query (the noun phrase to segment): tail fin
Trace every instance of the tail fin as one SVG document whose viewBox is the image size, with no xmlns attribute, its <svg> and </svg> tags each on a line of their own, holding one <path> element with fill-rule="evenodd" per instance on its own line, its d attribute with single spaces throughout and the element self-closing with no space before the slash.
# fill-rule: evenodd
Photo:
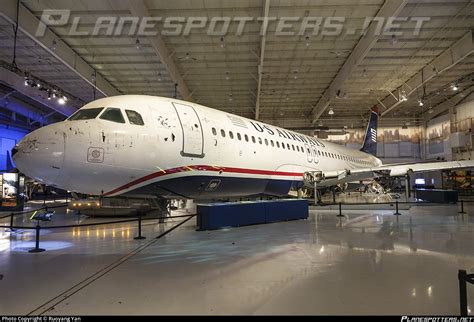
<svg viewBox="0 0 474 322">
<path fill-rule="evenodd" d="M 366 132 L 362 148 L 360 150 L 367 153 L 371 154 L 375 156 L 377 151 L 377 133 L 378 111 L 378 107 L 374 106 L 371 111 L 371 115 L 369 121 Z"/>
</svg>

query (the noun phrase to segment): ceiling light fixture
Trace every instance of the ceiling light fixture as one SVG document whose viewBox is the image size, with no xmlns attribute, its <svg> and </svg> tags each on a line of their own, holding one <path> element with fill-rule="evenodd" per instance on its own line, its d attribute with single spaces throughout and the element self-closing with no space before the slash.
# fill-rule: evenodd
<svg viewBox="0 0 474 322">
<path fill-rule="evenodd" d="M 329 115 L 334 115 L 335 114 L 332 108 L 330 108 L 328 112 Z"/>
<path fill-rule="evenodd" d="M 309 47 L 310 45 L 310 39 L 309 35 L 306 35 L 305 39 L 306 41 L 305 45 L 307 46 L 305 47 Z"/>
</svg>

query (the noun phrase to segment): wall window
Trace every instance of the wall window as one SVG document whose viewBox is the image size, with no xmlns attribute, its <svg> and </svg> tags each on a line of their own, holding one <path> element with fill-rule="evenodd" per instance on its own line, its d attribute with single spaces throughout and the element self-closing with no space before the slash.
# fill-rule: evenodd
<svg viewBox="0 0 474 322">
<path fill-rule="evenodd" d="M 268 140 L 266 138 L 264 141 L 266 146 L 268 146 Z"/>
<path fill-rule="evenodd" d="M 249 139 L 247 134 L 245 134 L 244 137 L 246 142 L 249 142 Z"/>
<path fill-rule="evenodd" d="M 254 136 L 251 137 L 253 143 L 256 143 L 256 140 Z"/>
<path fill-rule="evenodd" d="M 271 140 L 270 139 L 271 147 L 274 147 L 274 142 L 275 141 Z"/>
<path fill-rule="evenodd" d="M 241 134 L 239 133 L 237 133 L 237 137 L 240 142 L 241 139 Z"/>
<path fill-rule="evenodd" d="M 280 148 L 280 144 L 277 140 L 276 143 L 277 148 Z"/>
<path fill-rule="evenodd" d="M 221 129 L 221 136 L 225 138 L 226 135 L 224 130 Z"/>
<path fill-rule="evenodd" d="M 217 135 L 217 132 L 215 128 L 213 126 L 212 131 L 213 135 Z"/>
<path fill-rule="evenodd" d="M 258 139 L 259 144 L 262 144 L 262 140 L 259 136 Z"/>
<path fill-rule="evenodd" d="M 232 140 L 234 137 L 234 135 L 232 131 L 229 131 L 229 136 Z"/>
</svg>

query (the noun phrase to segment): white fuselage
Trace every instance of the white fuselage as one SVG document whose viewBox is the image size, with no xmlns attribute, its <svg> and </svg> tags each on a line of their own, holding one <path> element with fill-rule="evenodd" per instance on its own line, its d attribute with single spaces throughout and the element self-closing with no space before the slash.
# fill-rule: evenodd
<svg viewBox="0 0 474 322">
<path fill-rule="evenodd" d="M 291 187 L 301 185 L 304 171 L 322 171 L 327 174 L 348 170 L 381 166 L 381 161 L 372 155 L 266 124 L 188 102 L 167 98 L 137 95 L 125 95 L 99 99 L 84 106 L 80 111 L 87 109 L 104 108 L 95 118 L 79 120 L 67 120 L 41 128 L 29 134 L 16 146 L 13 158 L 18 168 L 26 175 L 50 185 L 71 191 L 95 195 L 113 196 L 123 194 L 153 194 L 165 197 L 206 198 L 254 195 L 261 194 L 286 195 Z M 119 108 L 125 122 L 121 123 L 101 118 L 108 108 Z M 131 124 L 128 110 L 141 115 L 144 125 Z"/>
</svg>

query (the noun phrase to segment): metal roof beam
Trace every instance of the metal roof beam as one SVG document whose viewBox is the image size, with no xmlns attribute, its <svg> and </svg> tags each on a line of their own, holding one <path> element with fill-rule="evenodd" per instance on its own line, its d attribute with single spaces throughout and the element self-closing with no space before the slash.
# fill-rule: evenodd
<svg viewBox="0 0 474 322">
<path fill-rule="evenodd" d="M 67 104 L 61 105 L 55 100 L 48 100 L 47 93 L 43 91 L 39 91 L 38 89 L 27 86 L 24 85 L 24 78 L 21 76 L 5 68 L 0 67 L 0 82 L 2 82 L 23 95 L 24 95 L 44 106 L 61 114 L 65 116 L 69 116 L 76 111 L 76 108 L 72 106 Z"/>
<path fill-rule="evenodd" d="M 255 116 L 255 120 L 258 120 L 260 116 L 260 105 L 261 87 L 263 71 L 264 58 L 266 41 L 266 32 L 268 20 L 269 12 L 270 0 L 265 0 L 263 10 L 263 24 L 264 24 L 260 48 L 260 59 L 258 67 L 257 93 L 256 97 Z"/>
<path fill-rule="evenodd" d="M 472 31 L 468 31 L 465 35 L 432 61 L 419 71 L 401 86 L 392 92 L 398 93 L 398 91 L 405 90 L 407 98 L 419 88 L 429 81 L 443 72 L 451 68 L 468 56 L 474 52 L 474 48 L 473 35 Z M 388 107 L 382 114 L 382 116 L 386 115 L 390 111 L 403 102 L 404 101 L 397 99 L 393 94 L 386 97 L 382 100 L 383 104 Z"/>
<path fill-rule="evenodd" d="M 19 24 L 18 29 L 25 34 L 50 54 L 60 61 L 66 66 L 88 83 L 93 86 L 92 76 L 94 72 L 94 68 L 92 67 L 68 45 L 57 36 L 51 29 L 46 26 L 44 35 L 40 38 L 35 36 L 37 29 L 42 22 L 31 12 L 20 3 L 18 16 Z M 17 4 L 16 0 L 3 0 L 0 9 L 0 15 L 12 24 L 16 24 Z M 122 94 L 97 72 L 96 79 L 97 90 L 106 96 Z M 50 48 L 54 39 L 56 42 L 56 50 Z"/>
<path fill-rule="evenodd" d="M 177 89 L 179 93 L 180 93 L 184 100 L 191 101 L 191 94 L 185 82 L 172 58 L 172 56 L 159 32 L 154 36 L 147 37 L 156 53 L 159 57 L 161 62 L 165 67 L 174 83 L 178 84 Z M 141 19 L 152 16 L 150 13 L 143 0 L 142 1 L 134 0 L 129 0 L 129 9 L 133 16 L 139 17 Z"/>
<path fill-rule="evenodd" d="M 314 124 L 325 111 L 334 98 L 337 96 L 338 91 L 342 90 L 343 85 L 353 71 L 362 61 L 366 56 L 370 50 L 377 42 L 381 35 L 376 33 L 377 25 L 376 21 L 372 21 L 368 28 L 366 33 L 361 38 L 329 86 L 316 104 L 313 110 L 313 122 Z M 376 18 L 396 17 L 407 4 L 408 0 L 390 0 L 385 2 L 377 14 Z"/>
</svg>

